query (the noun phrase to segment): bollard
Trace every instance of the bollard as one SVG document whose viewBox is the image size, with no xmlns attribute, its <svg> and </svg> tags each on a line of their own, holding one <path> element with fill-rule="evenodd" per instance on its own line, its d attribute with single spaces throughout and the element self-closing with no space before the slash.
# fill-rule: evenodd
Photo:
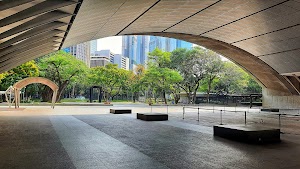
<svg viewBox="0 0 300 169">
<path fill-rule="evenodd" d="M 222 125 L 222 110 L 220 110 L 220 125 Z"/>
<path fill-rule="evenodd" d="M 185 109 L 184 105 L 183 108 L 183 118 L 184 120 Z"/>
<path fill-rule="evenodd" d="M 281 114 L 277 114 L 279 115 L 279 129 L 281 129 Z"/>
<path fill-rule="evenodd" d="M 199 123 L 199 106 L 198 109 L 198 120 L 197 120 Z"/>
<path fill-rule="evenodd" d="M 168 104 L 167 106 L 167 115 L 168 113 Z"/>
<path fill-rule="evenodd" d="M 245 112 L 245 126 L 247 122 L 246 115 L 246 110 Z"/>
<path fill-rule="evenodd" d="M 152 104 L 151 106 L 151 114 L 152 112 Z"/>
</svg>

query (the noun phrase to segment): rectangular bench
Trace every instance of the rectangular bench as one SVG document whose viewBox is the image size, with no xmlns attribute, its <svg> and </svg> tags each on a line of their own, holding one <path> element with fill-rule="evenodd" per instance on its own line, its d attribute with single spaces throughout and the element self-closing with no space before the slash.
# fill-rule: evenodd
<svg viewBox="0 0 300 169">
<path fill-rule="evenodd" d="M 138 119 L 146 121 L 163 121 L 168 120 L 168 116 L 167 114 L 159 113 L 137 113 L 137 119 Z"/>
<path fill-rule="evenodd" d="M 110 109 L 110 113 L 115 114 L 131 114 L 132 112 L 132 110 L 130 109 Z"/>
<path fill-rule="evenodd" d="M 279 109 L 271 108 L 262 108 L 261 111 L 272 112 L 279 112 Z"/>
<path fill-rule="evenodd" d="M 213 127 L 214 132 L 214 136 L 217 136 L 225 138 L 243 142 L 254 143 L 265 143 L 276 142 L 280 142 L 280 129 L 277 129 L 260 126 L 246 125 L 217 125 Z"/>
</svg>

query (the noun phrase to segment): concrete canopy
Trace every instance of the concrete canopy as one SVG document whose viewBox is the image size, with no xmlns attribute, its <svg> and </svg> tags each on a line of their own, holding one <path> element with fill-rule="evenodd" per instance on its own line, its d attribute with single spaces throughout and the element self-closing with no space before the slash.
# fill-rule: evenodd
<svg viewBox="0 0 300 169">
<path fill-rule="evenodd" d="M 0 2 L 0 71 L 4 71 L 39 56 L 57 49 L 103 37 L 123 35 L 154 35 L 171 37 L 188 41 L 211 49 L 223 55 L 239 65 L 255 77 L 265 88 L 280 92 L 283 95 L 299 95 L 300 91 L 299 83 L 300 65 L 300 0 L 270 0 L 266 1 L 260 0 L 243 1 L 233 0 L 106 0 L 68 0 L 61 1 L 55 0 L 25 0 L 13 1 L 5 0 Z M 50 39 L 47 43 L 42 44 L 43 39 Z M 36 42 L 35 50 L 30 50 Z"/>
</svg>

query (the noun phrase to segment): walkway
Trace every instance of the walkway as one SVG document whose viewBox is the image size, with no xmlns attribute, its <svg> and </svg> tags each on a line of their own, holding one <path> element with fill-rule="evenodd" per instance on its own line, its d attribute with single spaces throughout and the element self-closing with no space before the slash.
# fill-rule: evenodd
<svg viewBox="0 0 300 169">
<path fill-rule="evenodd" d="M 285 168 L 285 169 L 300 168 L 300 162 L 298 158 L 300 151 L 300 136 L 287 134 L 282 135 L 283 142 L 279 144 L 263 145 L 250 145 L 213 137 L 211 127 L 189 122 L 188 120 L 184 121 L 174 115 L 169 121 L 159 122 L 148 122 L 136 120 L 135 114 L 129 115 L 117 115 L 109 114 L 105 111 L 102 112 L 100 107 L 98 114 L 72 113 L 72 109 L 64 108 L 65 111 L 69 112 L 69 115 L 65 115 L 62 109 L 56 110 L 37 108 L 27 108 L 22 111 L 14 112 L 6 111 L 7 114 L 15 112 L 14 116 L 0 116 L 0 168 L 83 168 L 112 169 L 119 168 L 123 169 L 142 168 L 149 168 L 153 169 L 164 168 L 203 168 L 207 169 L 226 168 L 238 169 L 247 168 L 259 169 L 260 168 L 268 169 Z M 89 108 L 77 107 L 76 110 L 90 112 Z M 56 115 L 49 115 L 49 112 L 56 112 Z M 35 109 L 31 115 L 27 113 Z M 25 116 L 19 115 L 23 112 Z M 38 111 L 42 112 L 38 115 Z M 64 115 L 57 115 L 61 113 Z"/>
</svg>

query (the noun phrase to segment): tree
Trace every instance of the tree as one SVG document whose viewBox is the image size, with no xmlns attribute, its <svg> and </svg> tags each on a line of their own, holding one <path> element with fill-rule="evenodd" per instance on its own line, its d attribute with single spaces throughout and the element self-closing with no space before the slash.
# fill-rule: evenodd
<svg viewBox="0 0 300 169">
<path fill-rule="evenodd" d="M 21 80 L 28 77 L 32 77 L 39 76 L 39 70 L 37 64 L 34 62 L 36 61 L 29 61 L 17 67 L 5 72 L 1 74 L 0 73 L 1 86 L 1 90 L 6 90 L 9 86 L 13 85 L 20 80 Z"/>
<path fill-rule="evenodd" d="M 156 93 L 160 93 L 165 103 L 166 104 L 167 104 L 166 95 L 167 92 L 171 92 L 175 89 L 174 85 L 182 81 L 182 78 L 178 72 L 169 68 L 168 68 L 171 61 L 170 59 L 171 53 L 162 51 L 160 49 L 156 48 L 155 50 L 148 54 L 150 59 L 149 63 L 148 64 L 148 69 L 145 74 L 143 81 L 149 85 L 147 86 L 151 86 L 152 90 Z"/>
<path fill-rule="evenodd" d="M 107 103 L 109 99 L 114 97 L 120 93 L 123 88 L 124 90 L 128 83 L 129 79 L 130 72 L 121 68 L 120 70 L 116 64 L 109 64 L 103 67 L 97 67 L 91 68 L 91 70 L 88 77 L 91 85 L 97 85 L 101 86 L 104 93 L 104 99 L 105 99 Z"/>
<path fill-rule="evenodd" d="M 249 75 L 242 69 L 235 64 L 229 61 L 225 62 L 224 63 L 224 67 L 218 82 L 215 89 L 219 91 L 219 93 L 227 94 L 232 93 L 244 93 L 247 86 L 247 79 Z"/>
<path fill-rule="evenodd" d="M 200 86 L 200 81 L 205 78 L 205 77 L 207 73 L 207 64 L 209 55 L 207 55 L 208 50 L 203 49 L 198 47 L 196 47 L 191 50 L 183 49 L 177 49 L 172 52 L 171 56 L 171 60 L 170 67 L 180 72 L 180 73 L 183 78 L 183 79 L 180 84 L 179 82 L 178 84 L 181 89 L 185 91 L 188 97 L 188 102 L 191 103 L 195 103 L 196 97 L 196 93 L 198 90 Z"/>
<path fill-rule="evenodd" d="M 138 97 L 138 94 L 139 92 L 144 90 L 144 86 L 142 82 L 143 77 L 144 79 L 145 74 L 145 70 L 144 66 L 139 64 L 139 65 L 136 66 L 134 71 L 131 71 L 129 77 L 129 82 L 128 86 L 130 90 L 133 94 L 133 102 L 135 102 Z"/>
<path fill-rule="evenodd" d="M 85 75 L 88 69 L 86 65 L 83 62 L 76 59 L 70 54 L 63 51 L 58 51 L 45 56 L 45 57 L 39 60 L 39 64 L 38 64 L 41 71 L 41 76 L 47 78 L 51 80 L 57 84 L 59 88 L 57 96 L 57 101 L 61 101 L 61 96 L 64 91 L 69 83 L 72 82 L 76 81 L 81 82 L 85 81 Z M 48 88 L 46 87 L 45 91 L 43 94 L 43 101 L 47 101 L 51 100 L 51 95 L 52 91 Z"/>
<path fill-rule="evenodd" d="M 262 93 L 262 87 L 249 75 L 248 74 L 247 80 L 248 82 L 247 83 L 246 92 L 249 93 Z"/>
<path fill-rule="evenodd" d="M 205 80 L 207 84 L 207 91 L 206 89 L 207 97 L 207 102 L 209 102 L 210 93 L 212 88 L 212 85 L 214 81 L 220 74 L 224 66 L 223 62 L 218 54 L 210 50 L 207 50 L 206 52 L 207 58 L 206 71 Z"/>
<path fill-rule="evenodd" d="M 146 72 L 144 78 L 144 82 L 145 82 L 150 86 L 151 86 L 155 93 L 161 93 L 162 97 L 164 100 L 165 104 L 167 104 L 166 95 L 167 92 L 171 92 L 173 90 L 173 86 L 177 83 L 179 83 L 182 79 L 182 78 L 178 72 L 174 70 L 172 70 L 168 68 L 150 67 Z"/>
</svg>

